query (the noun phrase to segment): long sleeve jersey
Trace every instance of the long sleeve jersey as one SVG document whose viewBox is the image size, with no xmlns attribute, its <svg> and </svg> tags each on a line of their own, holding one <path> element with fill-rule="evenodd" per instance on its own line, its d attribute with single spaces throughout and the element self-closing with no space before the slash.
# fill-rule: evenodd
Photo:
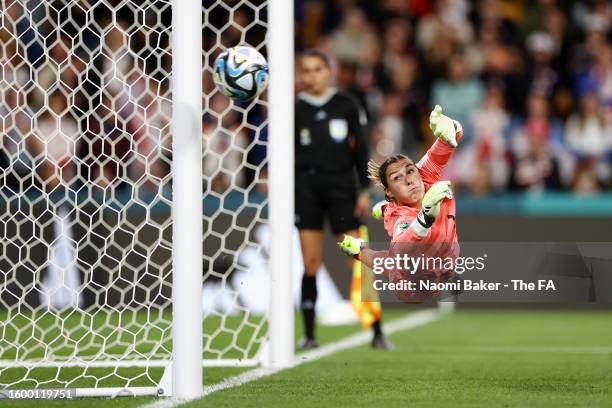
<svg viewBox="0 0 612 408">
<path fill-rule="evenodd" d="M 383 206 L 383 213 L 384 225 L 393 243 L 457 243 L 455 199 L 453 198 L 444 198 L 441 203 L 440 212 L 424 238 L 419 236 L 409 227 L 421 209 L 416 206 L 397 205 L 396 203 L 390 203 Z M 442 140 L 436 140 L 427 152 L 416 165 L 424 184 L 426 192 L 431 186 L 440 180 L 443 171 L 455 149 Z M 459 124 L 456 137 L 458 142 L 462 136 L 463 130 Z"/>
</svg>

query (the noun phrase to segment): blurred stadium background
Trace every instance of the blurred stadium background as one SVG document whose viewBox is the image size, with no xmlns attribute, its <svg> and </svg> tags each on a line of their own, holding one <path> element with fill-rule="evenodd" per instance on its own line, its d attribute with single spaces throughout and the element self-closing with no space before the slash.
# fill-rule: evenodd
<svg viewBox="0 0 612 408">
<path fill-rule="evenodd" d="M 565 191 L 577 196 L 610 192 L 610 171 L 612 100 L 611 79 L 610 6 L 608 1 L 567 2 L 559 1 L 449 1 L 390 0 L 381 2 L 355 1 L 297 1 L 296 44 L 299 49 L 319 47 L 337 59 L 338 85 L 357 94 L 370 114 L 372 157 L 381 158 L 399 150 L 417 158 L 431 142 L 425 119 L 432 105 L 442 104 L 447 112 L 464 124 L 465 139 L 447 173 L 464 192 L 479 195 L 521 191 L 538 192 Z"/>
<path fill-rule="evenodd" d="M 458 193 L 458 232 L 461 241 L 609 241 L 612 224 L 612 46 L 610 41 L 612 8 L 608 1 L 571 2 L 550 0 L 526 1 L 451 1 L 388 0 L 379 2 L 359 1 L 296 1 L 296 51 L 314 47 L 322 49 L 334 57 L 338 86 L 357 94 L 369 115 L 371 157 L 379 161 L 391 153 L 400 152 L 419 158 L 433 141 L 426 122 L 431 107 L 438 104 L 464 124 L 464 138 L 446 172 Z M 387 236 L 376 222 L 370 222 L 372 241 L 384 241 Z M 336 261 L 339 269 L 331 238 L 327 243 L 328 263 Z M 607 280 L 603 285 L 601 293 L 612 291 Z M 345 289 L 348 277 L 336 276 Z"/>
</svg>

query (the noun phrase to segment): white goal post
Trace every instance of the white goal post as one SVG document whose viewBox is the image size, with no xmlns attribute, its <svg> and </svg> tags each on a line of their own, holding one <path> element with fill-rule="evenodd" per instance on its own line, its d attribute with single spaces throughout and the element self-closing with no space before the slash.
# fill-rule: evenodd
<svg viewBox="0 0 612 408">
<path fill-rule="evenodd" d="M 173 273 L 172 286 L 172 327 L 173 339 L 172 362 L 172 393 L 179 398 L 196 398 L 202 395 L 202 370 L 200 361 L 202 354 L 202 310 L 201 306 L 202 290 L 202 222 L 197 222 L 203 213 L 202 200 L 202 140 L 201 129 L 202 107 L 202 76 L 203 68 L 201 55 L 202 45 L 202 17 L 200 0 L 172 0 L 172 85 L 173 107 L 172 119 L 173 153 L 172 169 L 173 179 L 173 205 L 172 210 L 173 232 L 172 257 Z"/>
<path fill-rule="evenodd" d="M 16 0 L 5 5 L 0 23 L 0 63 L 2 71 L 0 90 L 0 290 L 0 389 L 71 388 L 80 396 L 155 395 L 191 399 L 201 395 L 207 367 L 290 366 L 294 353 L 294 311 L 291 282 L 293 225 L 293 1 L 277 0 L 73 0 L 61 2 Z M 254 46 L 268 57 L 271 79 L 267 95 L 247 104 L 233 103 L 216 91 L 211 81 L 212 63 L 220 51 L 237 44 Z M 270 303 L 264 307 L 252 298 L 253 292 Z"/>
<path fill-rule="evenodd" d="M 269 181 L 270 189 L 270 213 L 275 215 L 270 218 L 271 239 L 270 262 L 270 272 L 272 277 L 270 315 L 270 360 L 268 364 L 274 368 L 284 368 L 291 364 L 294 353 L 294 343 L 293 332 L 288 336 L 287 329 L 293 330 L 294 324 L 294 309 L 288 305 L 293 305 L 291 280 L 292 272 L 290 266 L 293 262 L 292 246 L 286 244 L 292 242 L 293 233 L 294 205 L 294 100 L 293 91 L 294 75 L 293 1 L 268 0 L 270 21 L 268 28 L 269 40 L 268 50 L 270 71 L 272 80 L 269 85 L 270 171 Z"/>
</svg>

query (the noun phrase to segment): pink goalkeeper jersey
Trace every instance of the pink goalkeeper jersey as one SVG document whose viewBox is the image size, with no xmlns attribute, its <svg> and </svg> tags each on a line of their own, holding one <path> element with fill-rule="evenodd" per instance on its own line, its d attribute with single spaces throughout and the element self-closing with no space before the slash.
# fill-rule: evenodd
<svg viewBox="0 0 612 408">
<path fill-rule="evenodd" d="M 440 212 L 426 236 L 422 238 L 414 233 L 409 227 L 412 221 L 416 218 L 421 208 L 406 206 L 401 206 L 394 203 L 390 203 L 383 206 L 383 213 L 384 225 L 393 243 L 458 243 L 455 220 L 456 216 L 454 197 L 444 199 L 441 204 Z M 424 184 L 426 192 L 433 184 L 439 181 L 444 169 L 455 149 L 442 140 L 436 140 L 427 152 L 416 165 Z M 458 128 L 456 136 L 458 142 L 463 134 L 462 126 L 456 121 Z"/>
</svg>

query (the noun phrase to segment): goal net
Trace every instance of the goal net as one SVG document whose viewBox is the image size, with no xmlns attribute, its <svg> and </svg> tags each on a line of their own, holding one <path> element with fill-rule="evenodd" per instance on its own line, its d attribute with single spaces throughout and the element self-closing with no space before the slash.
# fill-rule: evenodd
<svg viewBox="0 0 612 408">
<path fill-rule="evenodd" d="M 173 186 L 172 81 L 172 3 L 167 0 L 112 0 L 36 1 L 4 1 L 0 31 L 0 117 L 2 129 L 0 157 L 0 388 L 77 388 L 83 395 L 168 394 L 169 364 L 172 360 Z M 266 55 L 266 0 L 206 0 L 202 7 L 203 115 L 201 119 L 203 204 L 202 223 L 203 346 L 201 352 L 204 366 L 239 366 L 260 364 L 267 337 L 267 308 L 246 284 L 252 269 L 244 259 L 267 257 L 267 247 L 256 230 L 267 226 L 267 115 L 265 98 L 238 106 L 214 90 L 211 67 L 217 54 L 235 44 L 251 45 Z M 269 293 L 269 284 L 259 281 L 265 294 Z"/>
</svg>

